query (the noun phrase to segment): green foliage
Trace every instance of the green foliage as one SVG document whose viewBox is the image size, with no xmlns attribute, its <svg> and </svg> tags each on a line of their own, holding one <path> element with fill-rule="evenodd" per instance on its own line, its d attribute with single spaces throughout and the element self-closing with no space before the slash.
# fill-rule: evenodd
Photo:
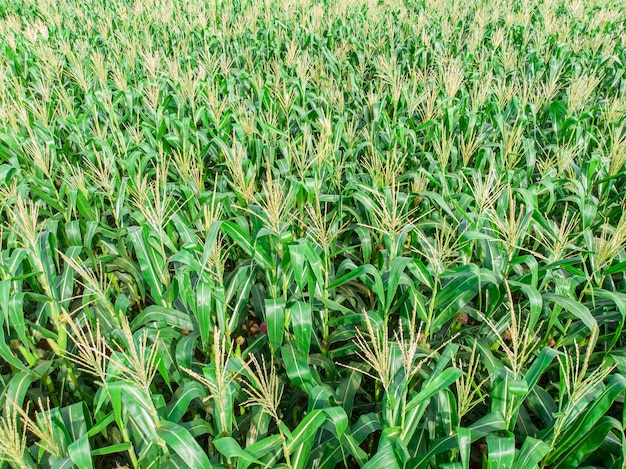
<svg viewBox="0 0 626 469">
<path fill-rule="evenodd" d="M 625 466 L 626 322 L 626 11 L 620 1 L 348 1 L 0 0 L 0 467 L 29 468 L 113 467 L 154 468 L 360 467 L 367 468 L 620 468 Z"/>
</svg>

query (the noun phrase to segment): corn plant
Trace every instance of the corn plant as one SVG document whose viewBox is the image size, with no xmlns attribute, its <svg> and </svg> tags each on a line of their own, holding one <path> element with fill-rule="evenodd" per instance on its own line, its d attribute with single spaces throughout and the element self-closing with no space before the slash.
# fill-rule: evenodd
<svg viewBox="0 0 626 469">
<path fill-rule="evenodd" d="M 420 0 L 348 1 L 0 0 L 0 467 L 265 468 L 516 468 L 625 467 L 626 317 L 626 11 L 619 0 L 442 1 Z"/>
</svg>

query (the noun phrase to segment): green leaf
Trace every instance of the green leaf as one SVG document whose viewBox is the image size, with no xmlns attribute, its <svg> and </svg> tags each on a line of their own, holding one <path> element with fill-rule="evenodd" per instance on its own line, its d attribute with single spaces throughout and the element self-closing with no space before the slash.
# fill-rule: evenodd
<svg viewBox="0 0 626 469">
<path fill-rule="evenodd" d="M 263 268 L 269 271 L 273 271 L 273 263 L 270 256 L 267 253 L 259 244 L 254 242 L 251 237 L 244 232 L 240 227 L 233 223 L 224 221 L 221 225 L 223 231 L 231 237 L 235 243 L 236 243 Z"/>
<path fill-rule="evenodd" d="M 186 381 L 184 384 L 180 393 L 176 393 L 173 400 L 168 406 L 168 420 L 177 424 L 182 418 L 186 412 L 191 402 L 196 399 L 205 399 L 208 395 L 206 389 L 199 383 L 195 381 Z"/>
<path fill-rule="evenodd" d="M 170 326 L 189 331 L 194 331 L 195 327 L 188 314 L 173 308 L 164 307 L 164 306 L 153 305 L 145 308 L 139 315 L 135 317 L 131 323 L 131 328 L 135 331 L 151 322 L 162 322 Z"/>
<path fill-rule="evenodd" d="M 595 427 L 597 423 L 606 413 L 617 397 L 623 393 L 626 388 L 626 378 L 618 374 L 614 374 L 609 379 L 609 384 L 603 392 L 590 403 L 583 412 L 576 416 L 575 420 L 565 427 L 565 430 L 559 436 L 553 449 L 550 453 L 546 461 L 549 462 L 555 462 L 560 458 L 562 454 L 568 451 L 586 437 L 589 432 Z"/>
<path fill-rule="evenodd" d="M 68 446 L 68 453 L 72 461 L 80 468 L 90 469 L 94 467 L 93 465 L 92 456 L 88 437 L 86 434 L 76 440 Z"/>
<path fill-rule="evenodd" d="M 21 406 L 23 403 L 27 392 L 30 386 L 41 377 L 36 370 L 28 370 L 26 371 L 14 373 L 11 377 L 6 388 L 6 397 L 10 398 L 15 403 Z M 48 361 L 47 368 L 42 368 L 40 372 L 45 373 L 52 363 Z"/>
<path fill-rule="evenodd" d="M 197 286 L 196 297 L 196 318 L 201 339 L 205 347 L 207 347 L 215 324 L 215 319 L 212 314 L 211 306 L 212 302 L 212 285 L 207 282 L 199 282 Z"/>
<path fill-rule="evenodd" d="M 129 238 L 133 244 L 138 261 L 141 273 L 149 288 L 152 296 L 155 302 L 162 303 L 162 306 L 166 306 L 162 299 L 164 291 L 162 282 L 156 266 L 153 261 L 153 257 L 149 253 L 150 246 L 146 241 L 148 234 L 148 228 L 144 227 L 143 231 L 140 227 L 129 227 L 128 232 Z"/>
<path fill-rule="evenodd" d="M 597 322 L 586 306 L 570 298 L 564 296 L 551 293 L 544 293 L 543 296 L 546 301 L 551 301 L 564 308 L 579 319 L 592 331 L 597 326 Z M 555 320 L 551 318 L 551 323 Z"/>
<path fill-rule="evenodd" d="M 177 424 L 167 421 L 162 421 L 157 428 L 157 434 L 177 453 L 188 466 L 191 469 L 210 469 L 212 466 L 206 454 L 199 445 L 187 429 Z"/>
<path fill-rule="evenodd" d="M 151 400 L 145 394 L 142 390 L 130 384 L 119 381 L 116 381 L 108 384 L 107 388 L 116 416 L 117 421 L 124 420 L 131 420 L 148 441 L 154 443 L 158 441 L 158 436 L 154 419 L 154 408 Z"/>
<path fill-rule="evenodd" d="M 550 348 L 544 347 L 540 352 L 538 356 L 534 359 L 532 364 L 525 374 L 524 379 L 527 383 L 529 391 L 532 390 L 539 380 L 543 373 L 552 362 L 555 357 L 560 354 L 559 352 Z"/>
<path fill-rule="evenodd" d="M 412 260 L 411 258 L 401 257 L 396 257 L 393 261 L 390 267 L 389 274 L 387 281 L 385 311 L 389 311 L 391 307 L 402 276 L 406 267 Z"/>
<path fill-rule="evenodd" d="M 506 423 L 502 414 L 497 412 L 491 412 L 470 425 L 468 427 L 471 431 L 472 442 L 487 435 L 494 432 L 498 432 L 506 429 Z"/>
<path fill-rule="evenodd" d="M 216 449 L 223 455 L 228 458 L 238 458 L 250 464 L 257 464 L 262 465 L 264 464 L 245 450 L 243 450 L 236 440 L 230 437 L 221 437 L 223 438 L 216 439 L 212 442 Z M 238 465 L 238 467 L 247 467 L 247 465 Z"/>
<path fill-rule="evenodd" d="M 613 338 L 609 348 L 613 348 L 622 336 L 622 332 L 626 319 L 626 294 L 620 292 L 616 292 L 599 289 L 594 289 L 593 293 L 596 297 L 609 299 L 611 301 L 616 305 L 621 316 L 621 320 L 618 325 L 613 335 Z"/>
<path fill-rule="evenodd" d="M 456 368 L 448 368 L 433 378 L 413 397 L 408 401 L 404 414 L 405 425 L 400 437 L 402 441 L 407 441 L 412 437 L 423 414 L 425 409 L 425 404 L 427 404 L 431 397 L 441 390 L 445 389 L 457 380 L 464 372 Z"/>
<path fill-rule="evenodd" d="M 431 330 L 436 331 L 445 323 L 451 319 L 459 310 L 475 297 L 478 292 L 479 283 L 478 269 L 473 265 L 468 265 L 457 268 L 449 274 L 453 279 L 441 290 L 437 294 L 435 298 L 435 308 L 439 311 L 430 328 Z"/>
<path fill-rule="evenodd" d="M 513 281 L 509 281 L 509 284 L 513 287 L 512 291 L 518 288 L 527 295 L 529 301 L 530 317 L 527 326 L 530 330 L 534 329 L 540 317 L 543 304 L 542 296 L 536 288 L 530 285 Z"/>
<path fill-rule="evenodd" d="M 285 300 L 267 299 L 265 301 L 265 319 L 267 327 L 267 332 L 270 345 L 271 348 L 274 353 L 280 349 L 283 341 L 285 326 Z"/>
<path fill-rule="evenodd" d="M 488 469 L 509 469 L 512 467 L 515 455 L 515 441 L 513 437 L 502 437 L 490 435 L 486 438 L 488 449 Z"/>
<path fill-rule="evenodd" d="M 324 422 L 326 418 L 324 410 L 317 409 L 308 413 L 291 433 L 291 437 L 289 439 L 287 447 L 287 451 L 292 455 L 302 445 L 308 441 L 312 441 L 314 438 L 319 428 Z"/>
<path fill-rule="evenodd" d="M 39 238 L 38 250 L 39 262 L 43 271 L 42 273 L 46 280 L 46 284 L 50 286 L 50 291 L 45 293 L 50 294 L 50 300 L 57 302 L 59 299 L 58 289 L 56 289 L 57 281 L 57 276 L 56 267 L 53 258 L 53 251 L 52 247 L 53 243 L 56 245 L 54 236 L 52 236 L 50 232 L 44 231 Z"/>
<path fill-rule="evenodd" d="M 74 269 L 66 262 L 64 271 L 58 282 L 57 288 L 59 292 L 60 301 L 63 308 L 68 309 L 74 287 Z M 65 254 L 69 259 L 73 260 L 77 259 L 82 250 L 82 246 L 70 246 Z"/>
<path fill-rule="evenodd" d="M 76 440 L 85 435 L 87 435 L 91 425 L 91 416 L 84 402 L 79 402 L 60 409 L 62 416 L 70 435 L 73 440 Z"/>
<path fill-rule="evenodd" d="M 281 452 L 283 439 L 282 435 L 276 434 L 267 437 L 248 446 L 246 450 L 251 456 L 258 459 L 262 459 L 268 455 L 273 455 Z"/>
<path fill-rule="evenodd" d="M 10 280 L 0 282 L 0 301 L 3 312 L 0 316 L 0 358 L 22 373 L 27 374 L 31 373 L 27 366 L 18 358 L 15 355 L 6 341 L 4 330 L 5 324 L 14 326 L 21 340 L 25 340 L 24 345 L 26 345 L 30 342 L 26 336 L 26 329 L 23 312 L 20 307 L 24 297 L 23 293 L 18 294 L 10 298 Z M 18 318 L 12 319 L 15 314 Z"/>
<path fill-rule="evenodd" d="M 338 406 L 324 408 L 323 409 L 327 416 L 333 432 L 335 436 L 338 440 L 341 440 L 347 428 L 349 423 L 347 414 L 343 408 Z"/>
<path fill-rule="evenodd" d="M 471 429 L 467 428 L 459 427 L 457 430 L 457 434 L 459 450 L 461 460 L 461 464 L 460 469 L 469 469 L 470 456 L 471 446 Z"/>
<path fill-rule="evenodd" d="M 309 354 L 312 330 L 312 319 L 311 304 L 301 302 L 297 302 L 289 307 L 289 317 L 290 317 L 295 339 L 296 345 L 299 351 L 305 356 Z"/>
<path fill-rule="evenodd" d="M 294 279 L 301 293 L 303 292 L 307 283 L 307 271 L 306 256 L 304 251 L 305 247 L 302 241 L 298 243 L 289 245 L 290 262 L 294 273 Z"/>
<path fill-rule="evenodd" d="M 550 445 L 538 439 L 527 437 L 522 446 L 515 456 L 512 469 L 535 469 L 537 465 L 551 449 Z"/>
<path fill-rule="evenodd" d="M 602 444 L 611 430 L 616 430 L 618 433 L 623 434 L 624 429 L 618 420 L 606 415 L 601 417 L 591 431 L 585 434 L 584 438 L 579 439 L 577 443 L 566 451 L 559 459 L 555 461 L 554 469 L 580 467 L 583 462 L 590 456 L 599 449 Z"/>
<path fill-rule="evenodd" d="M 355 370 L 350 370 L 346 377 L 344 379 L 339 385 L 337 389 L 337 400 L 342 406 L 348 416 L 352 416 L 353 407 L 356 394 L 359 389 L 362 379 L 362 374 Z"/>
<path fill-rule="evenodd" d="M 128 451 L 132 447 L 130 442 L 125 443 L 121 443 L 104 447 L 103 448 L 99 448 L 92 450 L 91 455 L 94 456 L 106 455 L 118 453 L 123 453 Z"/>
<path fill-rule="evenodd" d="M 392 443 L 384 431 L 382 436 L 376 453 L 361 469 L 400 469 L 402 466 L 398 457 L 397 456 Z M 388 428 L 385 431 L 392 430 Z"/>
</svg>

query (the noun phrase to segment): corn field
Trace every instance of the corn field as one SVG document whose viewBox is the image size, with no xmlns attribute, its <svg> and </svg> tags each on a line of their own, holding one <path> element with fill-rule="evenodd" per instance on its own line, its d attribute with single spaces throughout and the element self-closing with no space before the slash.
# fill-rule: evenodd
<svg viewBox="0 0 626 469">
<path fill-rule="evenodd" d="M 626 468 L 626 30 L 626 3 L 620 0 L 33 0 L 0 0 L 0 469 L 182 468 L 201 469 L 303 468 L 510 469 Z"/>
</svg>

